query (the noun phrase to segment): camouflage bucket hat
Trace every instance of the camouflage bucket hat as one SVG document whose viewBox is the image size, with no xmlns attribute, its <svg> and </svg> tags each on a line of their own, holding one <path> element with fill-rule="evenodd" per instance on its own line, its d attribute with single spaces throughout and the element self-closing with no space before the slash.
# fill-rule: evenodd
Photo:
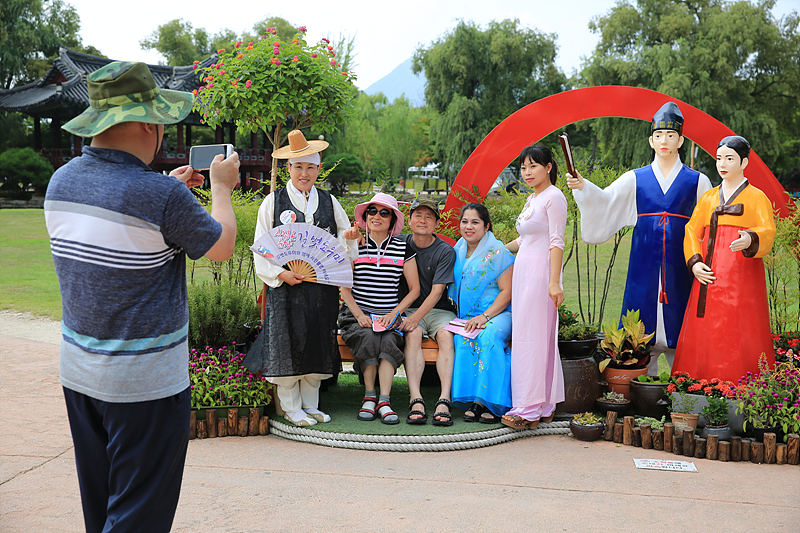
<svg viewBox="0 0 800 533">
<path fill-rule="evenodd" d="M 90 106 L 80 115 L 63 125 L 62 128 L 76 135 L 84 137 L 92 137 L 119 123 L 128 122 L 140 122 L 154 124 L 173 124 L 181 121 L 192 111 L 193 95 L 187 92 L 163 89 L 159 89 L 151 72 L 146 64 L 139 62 L 112 62 L 88 75 L 88 89 Z"/>
<path fill-rule="evenodd" d="M 432 211 L 438 220 L 440 218 L 440 214 L 438 204 L 433 200 L 428 198 L 422 197 L 418 197 L 410 204 L 409 214 L 413 213 L 414 210 L 420 207 L 425 207 Z"/>
</svg>

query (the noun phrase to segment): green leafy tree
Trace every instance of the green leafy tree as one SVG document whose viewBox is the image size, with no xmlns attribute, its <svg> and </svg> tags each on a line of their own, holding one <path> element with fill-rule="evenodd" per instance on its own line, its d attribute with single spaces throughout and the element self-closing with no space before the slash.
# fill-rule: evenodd
<svg viewBox="0 0 800 533">
<path fill-rule="evenodd" d="M 0 154 L 0 190 L 7 191 L 26 191 L 32 186 L 39 192 L 43 191 L 46 187 L 54 170 L 51 164 L 42 156 L 30 148 L 12 148 Z"/>
<path fill-rule="evenodd" d="M 341 64 L 340 71 L 352 73 L 358 65 L 355 61 L 355 57 L 357 54 L 355 51 L 355 36 L 350 36 L 340 33 L 338 38 L 333 39 L 331 44 L 336 55 L 337 61 Z"/>
<path fill-rule="evenodd" d="M 63 46 L 81 51 L 85 50 L 78 34 L 80 29 L 80 18 L 75 7 L 61 0 L 4 0 L 0 6 L 0 88 L 8 89 L 15 85 L 19 85 L 35 81 L 48 69 L 59 50 L 59 46 Z M 92 46 L 88 50 L 97 51 Z"/>
<path fill-rule="evenodd" d="M 413 72 L 418 73 L 424 70 L 427 81 L 425 94 L 427 103 L 438 114 L 432 118 L 430 128 L 431 144 L 434 157 L 452 174 L 458 171 L 474 148 L 497 124 L 522 107 L 541 98 L 564 90 L 567 78 L 555 66 L 556 47 L 554 34 L 547 34 L 520 26 L 519 20 L 504 20 L 500 22 L 492 21 L 484 30 L 472 22 L 460 21 L 454 29 L 427 47 L 419 47 L 414 54 Z"/>
<path fill-rule="evenodd" d="M 191 65 L 193 61 L 205 58 L 230 44 L 238 39 L 244 42 L 255 42 L 268 33 L 268 28 L 272 34 L 277 31 L 277 36 L 287 41 L 291 39 L 296 31 L 296 27 L 286 20 L 280 17 L 268 17 L 255 23 L 251 32 L 242 32 L 241 37 L 235 31 L 225 28 L 211 36 L 205 28 L 194 28 L 191 22 L 180 19 L 175 19 L 159 26 L 147 37 L 140 41 L 140 45 L 143 50 L 150 50 L 155 49 L 165 57 L 165 64 L 175 66 Z"/>
<path fill-rule="evenodd" d="M 328 154 L 324 160 L 324 167 L 331 169 L 326 178 L 336 192 L 341 195 L 347 193 L 347 183 L 360 183 L 364 181 L 366 176 L 362 163 L 355 155 L 349 154 Z"/>
<path fill-rule="evenodd" d="M 204 122 L 213 127 L 232 121 L 243 134 L 261 130 L 266 134 L 275 150 L 282 144 L 284 124 L 290 121 L 293 128 L 299 129 L 312 128 L 324 131 L 332 131 L 347 118 L 351 101 L 357 92 L 353 84 L 355 77 L 339 71 L 337 60 L 331 55 L 327 38 L 311 46 L 305 40 L 306 27 L 300 27 L 290 42 L 285 42 L 275 35 L 277 31 L 272 27 L 265 37 L 254 42 L 235 41 L 219 51 L 219 62 L 203 70 L 205 84 L 199 88 L 193 109 L 202 115 Z M 273 161 L 271 185 L 275 190 L 277 166 Z"/>
<path fill-rule="evenodd" d="M 246 35 L 241 39 L 246 42 L 252 41 L 254 42 L 263 36 L 269 34 L 268 29 L 273 29 L 272 35 L 276 35 L 281 39 L 285 41 L 290 41 L 295 35 L 297 26 L 285 19 L 275 16 L 265 18 L 254 24 L 252 36 Z"/>
<path fill-rule="evenodd" d="M 750 141 L 763 160 L 774 170 L 787 172 L 800 166 L 800 144 L 796 138 L 800 127 L 800 47 L 799 18 L 796 11 L 777 21 L 771 13 L 775 0 L 729 2 L 724 0 L 686 0 L 678 2 L 666 2 L 659 0 L 637 0 L 637 2 L 619 2 L 605 15 L 595 18 L 589 27 L 602 38 L 580 73 L 579 84 L 586 86 L 615 84 L 650 88 L 685 101 L 713 116 Z M 645 122 L 622 119 L 596 119 L 593 127 L 608 163 L 625 166 L 640 166 L 652 161 L 652 151 L 645 140 L 649 133 L 649 126 Z M 712 159 L 706 156 L 701 167 L 715 177 Z"/>
<path fill-rule="evenodd" d="M 393 183 L 406 176 L 408 168 L 420 160 L 426 152 L 424 123 L 426 119 L 427 108 L 414 108 L 408 99 L 400 97 L 390 104 L 384 94 L 368 95 L 361 92 L 353 102 L 353 112 L 351 117 L 332 139 L 332 151 L 355 154 L 364 163 L 366 171 L 372 176 L 387 174 Z"/>
<path fill-rule="evenodd" d="M 8 113 L 4 111 L 0 111 L 0 129 L 3 133 L 0 139 L 0 153 L 10 148 L 19 147 L 23 147 L 33 142 L 28 138 L 32 132 L 32 119 L 20 113 Z"/>
<path fill-rule="evenodd" d="M 229 29 L 223 29 L 212 37 L 204 28 L 194 28 L 191 23 L 182 19 L 174 19 L 159 26 L 147 37 L 140 41 L 140 45 L 143 50 L 155 49 L 165 57 L 167 65 L 178 66 L 190 65 L 196 60 L 204 58 L 236 39 L 236 33 Z"/>
</svg>

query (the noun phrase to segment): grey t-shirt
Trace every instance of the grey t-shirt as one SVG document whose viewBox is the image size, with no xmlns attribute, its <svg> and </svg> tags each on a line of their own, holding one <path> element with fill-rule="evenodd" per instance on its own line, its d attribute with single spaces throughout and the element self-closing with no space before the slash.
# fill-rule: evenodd
<svg viewBox="0 0 800 533">
<path fill-rule="evenodd" d="M 423 248 L 416 246 L 412 234 L 403 234 L 399 236 L 404 238 L 409 246 L 415 251 L 420 285 L 420 295 L 410 307 L 419 308 L 430 294 L 434 284 L 448 284 L 454 282 L 454 267 L 456 259 L 456 255 L 452 246 L 436 236 L 434 242 L 430 246 Z M 434 308 L 449 310 L 455 312 L 455 308 L 447 295 L 446 289 Z M 401 278 L 400 295 L 401 300 L 409 293 L 405 278 Z"/>
</svg>

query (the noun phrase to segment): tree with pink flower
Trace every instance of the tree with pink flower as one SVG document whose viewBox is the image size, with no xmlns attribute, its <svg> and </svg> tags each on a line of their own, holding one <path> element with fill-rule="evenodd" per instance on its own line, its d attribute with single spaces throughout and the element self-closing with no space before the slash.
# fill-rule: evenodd
<svg viewBox="0 0 800 533">
<path fill-rule="evenodd" d="M 344 122 L 350 112 L 351 102 L 357 92 L 353 73 L 343 76 L 341 66 L 335 58 L 335 53 L 326 38 L 315 44 L 309 44 L 305 39 L 306 28 L 301 26 L 290 41 L 279 38 L 276 28 L 269 28 L 257 41 L 244 46 L 244 41 L 235 40 L 225 49 L 219 50 L 219 62 L 200 70 L 207 81 L 215 80 L 197 93 L 194 108 L 209 126 L 215 127 L 227 122 L 234 122 L 242 134 L 263 131 L 270 140 L 274 151 L 283 144 L 285 125 L 290 121 L 293 129 L 313 128 L 317 130 L 331 131 Z M 273 160 L 270 190 L 276 189 L 276 166 Z"/>
</svg>

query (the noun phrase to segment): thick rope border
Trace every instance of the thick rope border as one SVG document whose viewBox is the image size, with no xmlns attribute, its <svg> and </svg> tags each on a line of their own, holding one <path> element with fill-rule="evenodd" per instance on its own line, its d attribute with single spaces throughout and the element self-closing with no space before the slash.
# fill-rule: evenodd
<svg viewBox="0 0 800 533">
<path fill-rule="evenodd" d="M 542 423 L 535 429 L 517 430 L 507 427 L 471 433 L 432 435 L 371 435 L 344 433 L 332 433 L 285 424 L 271 419 L 269 432 L 285 439 L 330 447 L 376 451 L 416 452 L 423 451 L 450 451 L 471 449 L 495 445 L 520 438 L 543 435 L 570 434 L 569 421 L 560 422 Z"/>
</svg>

